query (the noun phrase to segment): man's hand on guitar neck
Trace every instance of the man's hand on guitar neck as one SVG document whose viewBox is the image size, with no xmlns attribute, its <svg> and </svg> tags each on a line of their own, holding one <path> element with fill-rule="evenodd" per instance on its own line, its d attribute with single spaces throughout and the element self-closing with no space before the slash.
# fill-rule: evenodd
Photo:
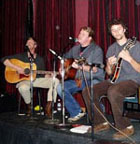
<svg viewBox="0 0 140 144">
<path fill-rule="evenodd" d="M 130 54 L 128 50 L 123 50 L 119 53 L 119 57 L 130 63 L 132 59 L 132 56 L 131 58 Z"/>
<path fill-rule="evenodd" d="M 130 54 L 128 50 L 123 50 L 119 53 L 119 57 L 130 63 L 133 68 L 138 72 L 140 73 L 140 63 L 135 60 Z"/>
</svg>

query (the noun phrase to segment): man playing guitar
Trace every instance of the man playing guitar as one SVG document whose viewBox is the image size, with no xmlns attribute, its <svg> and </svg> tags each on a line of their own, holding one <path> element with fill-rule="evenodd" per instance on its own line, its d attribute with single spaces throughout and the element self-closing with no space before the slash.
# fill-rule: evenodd
<svg viewBox="0 0 140 144">
<path fill-rule="evenodd" d="M 123 112 L 123 101 L 126 96 L 130 96 L 136 94 L 138 88 L 140 83 L 140 43 L 134 39 L 127 39 L 126 34 L 127 28 L 123 22 L 119 19 L 114 19 L 109 23 L 108 27 L 111 34 L 115 39 L 116 41 L 109 47 L 106 55 L 107 61 L 106 71 L 108 75 L 112 75 L 115 69 L 113 69 L 114 65 L 118 65 L 118 66 L 115 70 L 115 74 L 119 75 L 117 77 L 114 75 L 112 80 L 112 76 L 110 80 L 106 80 L 93 86 L 93 98 L 95 103 L 94 112 L 94 132 L 96 133 L 110 128 L 108 122 L 106 122 L 102 115 L 98 112 L 97 108 L 100 109 L 99 102 L 99 98 L 100 100 L 101 96 L 106 95 L 111 105 L 113 115 L 116 128 L 117 128 L 123 132 L 124 134 L 120 132 L 115 133 L 113 136 L 114 139 L 120 139 L 125 138 L 125 135 L 129 136 L 133 134 L 134 133 L 134 129 L 130 121 L 130 119 L 122 116 Z M 86 88 L 83 92 L 83 96 L 86 97 L 87 93 L 87 92 Z M 121 63 L 119 64 L 120 60 L 121 58 Z M 116 71 L 119 69 L 118 73 Z"/>
<path fill-rule="evenodd" d="M 7 57 L 2 58 L 2 62 L 3 62 L 5 66 L 15 70 L 18 75 L 19 73 L 19 77 L 21 77 L 21 82 L 19 78 L 19 81 L 16 86 L 24 100 L 24 101 L 27 105 L 27 115 L 30 115 L 31 113 L 31 107 L 30 88 L 30 79 L 26 80 L 26 78 L 28 78 L 26 73 L 25 71 L 25 67 L 21 64 L 24 63 L 26 65 L 30 63 L 30 59 L 32 56 L 33 62 L 33 64 L 37 67 L 36 70 L 45 70 L 45 64 L 43 58 L 36 53 L 37 44 L 36 40 L 32 37 L 30 37 L 27 39 L 26 46 L 26 52 L 23 53 L 10 56 L 5 56 Z M 51 109 L 52 95 L 53 85 L 52 87 L 53 80 L 52 75 L 49 74 L 43 73 L 46 74 L 45 77 L 41 74 L 42 75 L 37 74 L 36 77 L 33 82 L 33 87 L 48 88 L 49 88 L 47 100 L 48 101 L 45 110 L 45 114 L 49 117 L 51 117 Z M 54 87 L 54 101 L 56 101 L 57 91 L 56 93 L 56 88 L 59 82 L 59 81 L 56 77 Z M 9 76 L 8 74 L 8 78 L 10 79 L 10 77 L 14 77 L 13 75 Z M 17 58 L 17 62 L 16 60 Z M 24 78 L 25 76 L 25 80 Z M 12 78 L 11 80 L 13 80 Z"/>
<path fill-rule="evenodd" d="M 90 72 L 89 72 L 91 67 L 90 66 L 83 63 L 84 64 L 81 63 L 82 59 L 88 64 L 92 64 L 91 65 L 95 63 L 98 64 L 103 64 L 103 53 L 101 48 L 97 45 L 95 43 L 93 40 L 94 31 L 89 27 L 85 26 L 80 29 L 80 32 L 78 36 L 78 42 L 79 44 L 75 46 L 67 52 L 64 56 L 64 57 L 66 60 L 66 61 L 72 58 L 74 60 L 69 67 L 76 69 L 75 78 L 74 76 L 73 80 L 71 76 L 69 79 L 65 80 L 64 84 L 65 102 L 65 106 L 70 115 L 70 118 L 68 118 L 68 121 L 71 122 L 79 120 L 79 119 L 85 115 L 85 113 L 83 113 L 78 103 L 74 98 L 72 95 L 77 92 L 82 90 L 86 85 L 85 78 L 88 84 L 90 81 Z M 104 70 L 100 68 L 93 66 L 92 70 L 93 74 L 93 78 L 92 84 L 94 84 L 99 82 L 104 79 Z M 60 83 L 57 88 L 58 95 L 62 98 L 62 87 Z M 81 81 L 80 84 L 76 82 L 80 80 Z M 65 68 L 66 70 L 64 71 L 67 71 L 67 68 Z M 73 73 L 72 71 L 70 74 Z M 83 73 L 84 71 L 84 75 Z"/>
</svg>

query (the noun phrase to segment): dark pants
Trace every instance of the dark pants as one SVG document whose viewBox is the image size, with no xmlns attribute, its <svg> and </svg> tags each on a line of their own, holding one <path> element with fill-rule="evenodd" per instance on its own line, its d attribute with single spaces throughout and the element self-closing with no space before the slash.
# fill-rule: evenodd
<svg viewBox="0 0 140 144">
<path fill-rule="evenodd" d="M 99 101 L 101 97 L 101 96 L 106 95 L 111 105 L 113 115 L 116 128 L 123 129 L 130 125 L 131 125 L 130 120 L 129 118 L 125 117 L 122 116 L 123 110 L 123 101 L 126 96 L 130 96 L 136 93 L 139 85 L 133 81 L 131 80 L 125 80 L 127 81 L 123 81 L 116 84 L 113 84 L 108 81 L 104 81 L 93 86 L 93 95 L 94 99 L 93 100 L 97 108 L 101 110 L 100 106 L 100 102 Z M 89 95 L 88 96 L 88 91 L 86 87 L 83 91 L 83 97 L 85 101 L 87 108 L 87 109 L 90 119 L 92 118 L 91 115 L 91 99 Z M 99 113 L 95 107 L 94 108 L 94 124 L 96 125 L 105 122 L 105 121 L 103 118 Z"/>
</svg>

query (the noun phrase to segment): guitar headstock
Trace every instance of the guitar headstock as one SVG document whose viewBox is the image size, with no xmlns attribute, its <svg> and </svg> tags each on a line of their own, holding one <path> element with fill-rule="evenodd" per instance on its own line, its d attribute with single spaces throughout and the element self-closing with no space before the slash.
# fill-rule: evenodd
<svg viewBox="0 0 140 144">
<path fill-rule="evenodd" d="M 82 57 L 78 58 L 80 59 L 76 59 L 76 62 L 80 65 L 84 64 L 86 62 L 86 58 Z"/>
<path fill-rule="evenodd" d="M 124 48 L 124 50 L 128 50 L 132 48 L 134 46 L 135 46 L 137 38 L 133 36 L 132 38 L 128 40 L 128 42 Z"/>
</svg>

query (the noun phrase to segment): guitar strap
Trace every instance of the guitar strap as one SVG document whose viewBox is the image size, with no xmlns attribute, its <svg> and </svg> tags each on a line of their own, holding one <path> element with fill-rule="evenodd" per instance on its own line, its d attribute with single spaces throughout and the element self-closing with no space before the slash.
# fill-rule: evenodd
<svg viewBox="0 0 140 144">
<path fill-rule="evenodd" d="M 85 58 L 87 61 L 87 59 L 90 55 L 93 50 L 96 46 L 94 43 L 91 43 L 88 47 L 83 50 L 84 51 L 80 53 L 79 56 Z M 75 76 L 79 79 L 80 79 L 84 76 L 85 77 L 85 73 L 84 75 L 83 71 L 79 70 L 77 72 L 77 76 Z M 83 79 L 85 80 L 85 78 Z"/>
<path fill-rule="evenodd" d="M 93 43 L 89 45 L 83 52 L 78 55 L 81 57 L 83 57 L 87 59 L 92 51 L 93 51 L 93 48 L 94 47 L 96 47 L 94 43 Z M 93 47 L 92 47 L 92 46 L 93 46 Z"/>
</svg>

